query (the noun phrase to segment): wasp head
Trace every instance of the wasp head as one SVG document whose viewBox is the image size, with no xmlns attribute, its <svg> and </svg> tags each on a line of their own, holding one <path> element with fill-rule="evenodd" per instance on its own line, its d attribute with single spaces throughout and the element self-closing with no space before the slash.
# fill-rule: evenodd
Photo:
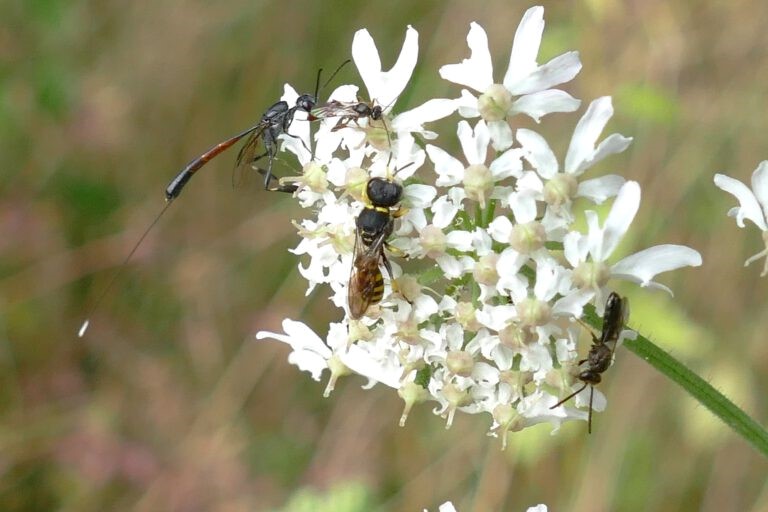
<svg viewBox="0 0 768 512">
<path fill-rule="evenodd" d="M 366 186 L 366 195 L 371 204 L 378 207 L 395 207 L 402 197 L 403 189 L 401 184 L 382 178 L 377 177 L 369 180 Z"/>
</svg>

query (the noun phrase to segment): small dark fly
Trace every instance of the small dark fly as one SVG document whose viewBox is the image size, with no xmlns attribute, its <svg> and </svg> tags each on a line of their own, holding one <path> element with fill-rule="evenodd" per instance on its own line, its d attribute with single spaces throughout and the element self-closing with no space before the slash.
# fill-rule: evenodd
<svg viewBox="0 0 768 512">
<path fill-rule="evenodd" d="M 366 184 L 364 196 L 365 206 L 356 220 L 356 237 L 352 268 L 348 290 L 348 301 L 351 318 L 358 319 L 365 315 L 369 307 L 380 302 L 383 297 L 384 287 L 380 264 L 384 265 L 391 282 L 393 278 L 391 266 L 384 251 L 394 227 L 394 219 L 406 213 L 398 204 L 403 194 L 403 187 L 399 183 L 383 178 L 370 178 Z"/>
<path fill-rule="evenodd" d="M 593 342 L 586 359 L 581 360 L 577 363 L 581 369 L 576 377 L 583 382 L 582 386 L 549 409 L 553 409 L 568 401 L 585 389 L 588 385 L 591 386 L 589 403 L 588 432 L 591 433 L 592 413 L 592 405 L 594 386 L 601 382 L 601 376 L 611 365 L 616 344 L 629 316 L 629 301 L 612 291 L 607 300 L 605 308 L 603 326 L 600 338 L 596 337 L 590 328 Z"/>
<path fill-rule="evenodd" d="M 356 123 L 361 119 L 369 118 L 375 121 L 381 120 L 383 116 L 383 108 L 379 105 L 375 105 L 360 101 L 356 102 L 344 102 L 336 100 L 331 100 L 324 105 L 313 109 L 311 115 L 313 119 L 317 119 L 340 118 L 337 124 L 332 130 L 338 130 L 348 126 L 351 121 Z"/>
<path fill-rule="evenodd" d="M 377 145 L 376 138 L 370 131 L 383 130 L 386 137 L 386 148 L 381 148 L 389 150 L 392 146 L 390 132 L 385 119 L 384 107 L 373 102 L 366 102 L 359 100 L 355 102 L 332 100 L 321 106 L 313 109 L 310 114 L 310 120 L 338 118 L 337 124 L 330 131 L 337 131 L 349 127 L 351 122 L 360 127 L 360 120 L 368 119 L 368 138 L 374 146 L 378 147 L 384 143 L 383 137 Z"/>
</svg>

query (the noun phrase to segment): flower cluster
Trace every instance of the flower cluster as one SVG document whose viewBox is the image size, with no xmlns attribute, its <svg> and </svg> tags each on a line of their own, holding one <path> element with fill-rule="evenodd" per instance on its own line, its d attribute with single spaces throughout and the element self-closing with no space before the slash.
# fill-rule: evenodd
<svg viewBox="0 0 768 512">
<path fill-rule="evenodd" d="M 467 38 L 471 57 L 439 69 L 440 77 L 466 88 L 454 99 L 435 99 L 395 115 L 396 101 L 408 83 L 418 55 L 418 33 L 409 26 L 397 63 L 384 72 L 374 42 L 366 30 L 356 32 L 351 53 L 374 106 L 381 108 L 381 115 L 355 115 L 338 107 L 357 103 L 357 86 L 341 85 L 330 96 L 312 141 L 309 123 L 294 122 L 282 145 L 303 164 L 303 175 L 294 178 L 297 198 L 309 215 L 296 224 L 302 242 L 292 251 L 304 259 L 298 270 L 309 283 L 307 293 L 319 284 L 330 286 L 333 304 L 346 313 L 322 338 L 301 322 L 284 320 L 284 333 L 259 332 L 257 338 L 274 338 L 292 346 L 289 361 L 319 380 L 323 371 L 330 370 L 326 396 L 340 376 L 354 373 L 396 389 L 406 403 L 401 426 L 413 404 L 427 400 L 436 402 L 435 412 L 451 423 L 456 412 L 491 414 L 493 434 L 514 431 L 545 421 L 557 428 L 566 419 L 587 419 L 588 389 L 572 402 L 552 407 L 579 385 L 577 343 L 583 329 L 577 321 L 591 302 L 601 314 L 612 280 L 621 279 L 656 288 L 669 289 L 651 280 L 660 272 L 701 264 L 701 256 L 687 246 L 658 245 L 616 261 L 613 255 L 639 209 L 640 186 L 617 175 L 586 176 L 596 163 L 627 148 L 632 139 L 614 133 L 597 142 L 614 111 L 607 96 L 591 102 L 575 127 L 565 158 L 560 160 L 539 132 L 515 127 L 516 116 L 527 115 L 538 123 L 546 114 L 577 111 L 581 102 L 556 87 L 574 78 L 582 67 L 577 52 L 568 52 L 540 65 L 536 61 L 544 25 L 542 7 L 528 9 L 516 31 L 508 68 L 501 81 L 495 83 L 486 33 L 473 22 Z M 359 235 L 356 221 L 365 207 L 393 220 L 393 231 L 384 233 L 380 247 Z M 374 177 L 402 185 L 402 197 L 396 208 L 371 206 L 365 184 Z M 463 154 L 455 156 L 435 143 L 438 135 L 425 125 L 457 115 L 461 117 L 455 132 Z M 349 293 L 367 293 L 364 315 L 350 314 Z M 574 207 L 611 201 L 610 209 L 602 222 L 596 211 Z M 361 254 L 369 256 L 373 246 L 376 265 L 363 272 Z M 370 279 L 369 288 L 351 287 L 352 277 Z M 605 398 L 595 389 L 594 410 L 602 410 Z M 293 102 L 297 94 L 287 85 L 284 100 Z M 383 287 L 377 273 L 389 267 Z M 574 227 L 579 222 L 587 227 L 585 234 Z"/>
</svg>

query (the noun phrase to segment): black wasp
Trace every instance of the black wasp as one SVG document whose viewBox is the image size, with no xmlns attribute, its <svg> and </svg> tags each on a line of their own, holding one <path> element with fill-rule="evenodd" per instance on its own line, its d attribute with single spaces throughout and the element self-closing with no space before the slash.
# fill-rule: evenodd
<svg viewBox="0 0 768 512">
<path fill-rule="evenodd" d="M 588 432 L 591 433 L 593 391 L 595 385 L 601 383 L 601 374 L 609 368 L 613 361 L 613 354 L 620 335 L 629 317 L 629 300 L 612 291 L 606 302 L 602 331 L 599 340 L 590 329 L 593 341 L 592 345 L 586 359 L 580 360 L 577 364 L 582 368 L 576 377 L 584 383 L 580 388 L 566 397 L 549 409 L 553 409 L 563 404 L 578 394 L 588 386 L 591 386 L 590 394 L 588 424 Z"/>
<path fill-rule="evenodd" d="M 238 154 L 236 163 L 237 169 L 248 173 L 248 167 L 266 156 L 268 160 L 267 169 L 263 171 L 265 189 L 269 189 L 270 181 L 275 178 L 272 174 L 272 166 L 277 150 L 277 143 L 279 135 L 287 133 L 297 111 L 302 111 L 308 113 L 308 119 L 312 120 L 311 111 L 316 106 L 322 68 L 318 71 L 314 95 L 303 94 L 298 97 L 294 106 L 290 108 L 286 101 L 278 101 L 266 110 L 257 124 L 230 138 L 217 144 L 201 155 L 189 162 L 173 179 L 166 188 L 165 194 L 166 200 L 170 202 L 178 196 L 193 174 L 208 162 L 243 138 L 248 137 Z M 295 185 L 279 185 L 272 190 L 287 192 L 295 192 Z M 328 81 L 332 80 L 341 68 L 351 61 L 347 60 L 339 66 Z M 265 151 L 256 155 L 260 139 L 263 143 Z"/>
<path fill-rule="evenodd" d="M 320 87 L 322 68 L 318 70 L 314 95 L 303 94 L 298 97 L 294 106 L 290 108 L 286 101 L 278 101 L 267 109 L 257 124 L 230 138 L 217 144 L 188 163 L 171 181 L 165 189 L 166 204 L 138 240 L 126 257 L 90 310 L 92 315 L 145 238 L 183 189 L 194 174 L 212 159 L 226 150 L 243 138 L 248 137 L 237 157 L 236 170 L 247 173 L 250 169 L 245 169 L 264 157 L 268 158 L 267 170 L 258 169 L 264 176 L 264 189 L 269 189 L 270 181 L 275 179 L 272 173 L 272 165 L 277 152 L 278 136 L 287 132 L 297 111 L 305 111 L 308 115 L 307 120 L 312 120 L 311 111 L 316 105 Z M 278 185 L 274 191 L 292 192 L 296 190 L 296 185 Z M 335 71 L 323 86 L 324 88 L 350 60 L 346 60 Z M 90 320 L 86 318 L 77 335 L 82 337 L 88 328 Z M 263 141 L 265 151 L 257 156 L 259 141 Z"/>
<path fill-rule="evenodd" d="M 384 291 L 383 277 L 379 265 L 383 263 L 391 282 L 393 278 L 391 266 L 384 251 L 387 241 L 394 228 L 394 219 L 404 214 L 405 210 L 398 206 L 403 193 L 403 186 L 391 180 L 382 178 L 370 178 L 366 184 L 364 196 L 365 206 L 356 220 L 356 236 L 351 274 L 348 289 L 348 301 L 351 318 L 358 319 L 364 316 L 369 307 L 381 301 Z"/>
</svg>

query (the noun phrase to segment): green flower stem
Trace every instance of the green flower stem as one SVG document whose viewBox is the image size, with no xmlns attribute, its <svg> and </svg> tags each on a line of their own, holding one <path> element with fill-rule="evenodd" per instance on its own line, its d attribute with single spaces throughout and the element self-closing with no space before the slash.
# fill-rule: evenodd
<svg viewBox="0 0 768 512">
<path fill-rule="evenodd" d="M 653 343 L 645 337 L 638 333 L 636 340 L 625 340 L 623 345 L 680 386 L 764 455 L 768 458 L 768 432 L 759 424 L 711 385 L 669 354 Z M 598 318 L 593 308 L 589 308 L 585 313 L 586 321 L 597 329 L 601 328 L 602 320 Z"/>
</svg>

